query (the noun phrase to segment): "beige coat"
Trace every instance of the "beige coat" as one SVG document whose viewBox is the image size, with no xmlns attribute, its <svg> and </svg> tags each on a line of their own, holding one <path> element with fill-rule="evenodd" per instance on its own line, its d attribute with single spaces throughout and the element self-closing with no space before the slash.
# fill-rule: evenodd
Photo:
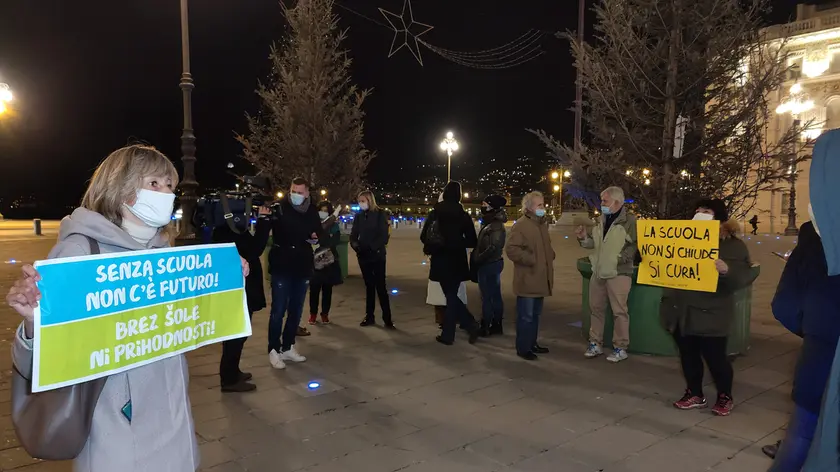
<svg viewBox="0 0 840 472">
<path fill-rule="evenodd" d="M 506 248 L 507 257 L 514 263 L 514 274 L 513 291 L 517 297 L 540 298 L 552 295 L 554 280 L 553 262 L 556 256 L 552 247 L 547 225 L 542 219 L 535 216 L 527 215 L 518 219 L 512 228 Z"/>
</svg>

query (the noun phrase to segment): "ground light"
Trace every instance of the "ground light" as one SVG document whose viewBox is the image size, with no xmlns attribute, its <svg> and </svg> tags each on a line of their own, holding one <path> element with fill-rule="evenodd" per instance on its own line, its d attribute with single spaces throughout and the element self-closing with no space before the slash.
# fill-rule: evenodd
<svg viewBox="0 0 840 472">
<path fill-rule="evenodd" d="M 314 382 L 310 382 L 307 384 L 307 388 L 310 390 L 315 390 L 317 389 L 322 385 L 318 382 L 312 381 Z"/>
<path fill-rule="evenodd" d="M 396 295 L 398 292 L 398 290 L 396 289 L 391 289 L 391 294 L 392 294 Z"/>
</svg>

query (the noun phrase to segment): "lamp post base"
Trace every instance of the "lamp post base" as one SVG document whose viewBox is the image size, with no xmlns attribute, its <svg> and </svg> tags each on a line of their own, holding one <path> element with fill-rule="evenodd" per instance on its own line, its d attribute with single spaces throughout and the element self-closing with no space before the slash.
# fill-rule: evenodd
<svg viewBox="0 0 840 472">
<path fill-rule="evenodd" d="M 784 232 L 785 237 L 786 236 L 798 236 L 798 228 L 792 227 L 794 228 L 788 227 L 787 227 Z"/>
</svg>

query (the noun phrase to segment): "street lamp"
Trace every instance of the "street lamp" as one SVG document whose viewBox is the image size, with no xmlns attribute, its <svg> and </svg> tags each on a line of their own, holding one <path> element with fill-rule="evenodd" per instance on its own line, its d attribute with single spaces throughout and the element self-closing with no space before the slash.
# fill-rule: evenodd
<svg viewBox="0 0 840 472">
<path fill-rule="evenodd" d="M 320 189 L 320 194 L 323 198 L 324 197 L 327 195 L 327 190 L 323 189 L 321 191 Z"/>
<path fill-rule="evenodd" d="M 12 101 L 13 97 L 10 87 L 4 83 L 0 83 L 0 114 L 6 113 L 7 109 L 6 103 Z"/>
<path fill-rule="evenodd" d="M 555 180 L 558 179 L 560 174 L 556 171 L 553 171 L 551 175 L 551 179 Z"/>
<path fill-rule="evenodd" d="M 282 199 L 284 197 L 284 193 L 282 192 L 277 192 L 277 198 Z"/>
<path fill-rule="evenodd" d="M 790 114 L 793 118 L 792 128 L 797 129 L 800 125 L 799 115 L 810 110 L 814 107 L 814 102 L 810 98 L 807 93 L 803 91 L 801 84 L 796 83 L 791 86 L 789 95 L 785 98 L 775 110 L 777 114 Z M 789 165 L 788 178 L 790 187 L 789 194 L 788 223 L 785 229 L 784 234 L 788 236 L 793 236 L 798 235 L 798 228 L 796 222 L 796 206 L 795 202 L 796 196 L 796 149 L 794 148 L 789 150 Z M 795 142 L 790 145 L 795 147 Z"/>
<path fill-rule="evenodd" d="M 195 239 L 195 229 L 192 222 L 197 200 L 196 192 L 198 185 L 195 175 L 196 149 L 194 132 L 192 122 L 191 91 L 195 88 L 190 70 L 190 60 L 188 0 L 180 0 L 181 45 L 182 59 L 182 74 L 179 86 L 182 90 L 183 102 L 183 125 L 181 139 L 182 162 L 184 170 L 184 174 L 180 186 L 182 193 L 180 200 L 185 218 L 180 234 L 180 239 Z"/>
<path fill-rule="evenodd" d="M 451 182 L 451 158 L 454 152 L 458 151 L 459 147 L 458 142 L 454 139 L 454 135 L 451 131 L 446 133 L 446 137 L 440 144 L 440 148 L 447 153 L 448 158 L 447 167 L 447 182 Z"/>
<path fill-rule="evenodd" d="M 469 199 L 469 193 L 467 192 L 466 191 L 463 195 L 465 199 Z"/>
</svg>

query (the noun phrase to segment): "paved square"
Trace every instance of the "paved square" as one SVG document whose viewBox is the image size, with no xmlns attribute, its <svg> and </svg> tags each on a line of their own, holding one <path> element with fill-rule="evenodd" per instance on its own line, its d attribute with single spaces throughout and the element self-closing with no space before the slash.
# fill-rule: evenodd
<svg viewBox="0 0 840 472">
<path fill-rule="evenodd" d="M 313 336 L 298 339 L 298 348 L 309 360 L 280 371 L 271 370 L 265 353 L 268 310 L 254 315 L 254 337 L 247 342 L 241 368 L 253 373 L 258 391 L 246 394 L 221 394 L 218 385 L 219 346 L 206 347 L 190 354 L 192 404 L 202 456 L 202 470 L 218 472 L 264 471 L 281 472 L 549 472 L 765 471 L 771 462 L 761 454 L 760 447 L 781 437 L 791 406 L 789 395 L 799 341 L 773 319 L 768 306 L 784 262 L 770 253 L 792 248 L 793 240 L 771 236 L 752 237 L 747 241 L 754 259 L 762 264 L 762 274 L 755 284 L 751 351 L 734 363 L 736 408 L 730 418 L 714 418 L 709 411 L 678 412 L 669 404 L 682 393 L 683 384 L 676 359 L 636 356 L 618 365 L 583 358 L 584 341 L 580 334 L 581 284 L 574 262 L 585 253 L 571 237 L 572 227 L 551 230 L 556 254 L 556 294 L 546 301 L 540 341 L 552 351 L 532 364 L 516 358 L 513 348 L 514 299 L 510 291 L 512 265 L 504 271 L 507 335 L 470 346 L 462 334 L 451 348 L 437 344 L 432 308 L 424 305 L 427 271 L 415 226 L 395 229 L 389 249 L 388 284 L 399 291 L 392 299 L 396 333 L 377 327 L 359 328 L 364 311 L 363 286 L 355 260 L 350 263 L 351 276 L 334 294 L 331 325 L 310 327 Z M 0 305 L 0 456 L 0 471 L 59 472 L 71 470 L 68 464 L 34 461 L 18 446 L 9 417 L 9 343 L 20 317 Z M 8 260 L 31 261 L 45 256 L 55 236 L 36 239 L 18 231 L 6 239 L 0 230 L 0 294 L 5 294 L 20 265 L 3 263 Z M 474 314 L 481 312 L 477 286 L 469 285 L 469 304 Z M 323 384 L 320 390 L 310 391 L 306 385 L 314 380 Z"/>
</svg>

